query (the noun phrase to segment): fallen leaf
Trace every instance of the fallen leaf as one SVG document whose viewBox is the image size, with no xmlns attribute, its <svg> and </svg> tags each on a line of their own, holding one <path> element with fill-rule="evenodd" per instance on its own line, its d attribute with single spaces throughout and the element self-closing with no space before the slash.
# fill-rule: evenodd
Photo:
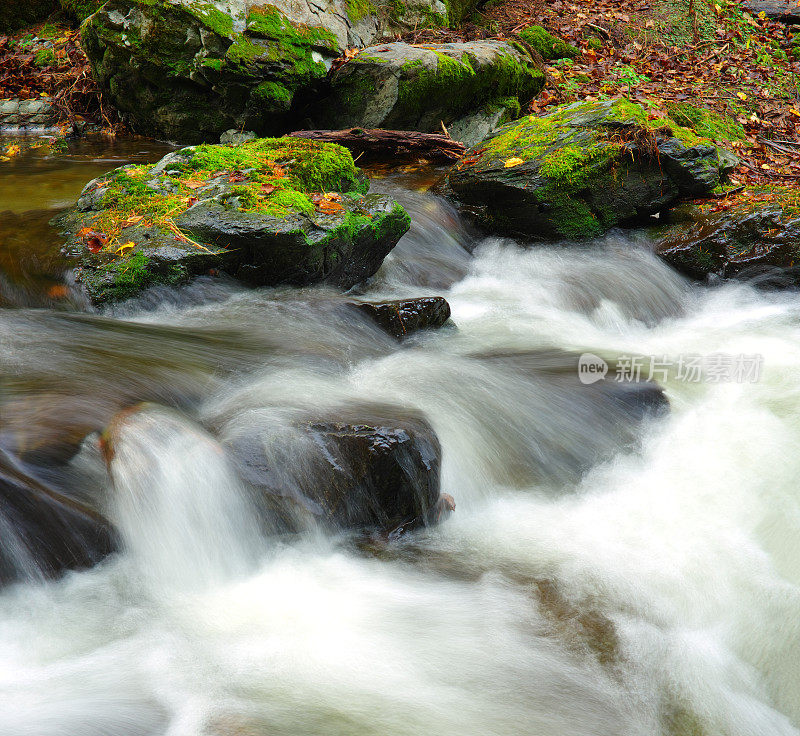
<svg viewBox="0 0 800 736">
<path fill-rule="evenodd" d="M 273 193 L 277 188 L 273 185 L 265 183 L 261 185 L 260 192 L 263 196 L 267 196 Z"/>
<path fill-rule="evenodd" d="M 182 183 L 188 188 L 194 190 L 199 188 L 205 185 L 205 182 L 200 180 L 194 179 L 187 179 Z"/>
<path fill-rule="evenodd" d="M 47 292 L 47 296 L 52 299 L 63 299 L 67 297 L 69 293 L 69 289 L 66 285 L 58 284 L 50 287 Z"/>
<path fill-rule="evenodd" d="M 340 203 L 322 198 L 316 206 L 322 212 L 327 214 L 331 214 L 339 212 L 344 209 Z"/>
<path fill-rule="evenodd" d="M 126 250 L 131 249 L 135 247 L 135 242 L 129 241 L 119 246 L 114 252 L 116 254 L 122 254 Z"/>
<path fill-rule="evenodd" d="M 517 157 L 513 157 L 506 160 L 504 164 L 504 168 L 509 168 L 517 166 L 524 163 L 523 159 Z"/>
<path fill-rule="evenodd" d="M 742 100 L 747 100 L 747 95 L 744 93 L 740 91 L 736 93 L 737 97 Z"/>
<path fill-rule="evenodd" d="M 86 244 L 91 253 L 98 253 L 107 243 L 109 238 L 105 233 L 90 231 L 86 236 Z"/>
</svg>

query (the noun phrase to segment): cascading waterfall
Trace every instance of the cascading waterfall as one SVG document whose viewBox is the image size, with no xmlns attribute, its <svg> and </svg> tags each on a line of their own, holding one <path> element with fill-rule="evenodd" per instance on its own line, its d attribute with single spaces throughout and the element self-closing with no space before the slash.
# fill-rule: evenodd
<svg viewBox="0 0 800 736">
<path fill-rule="evenodd" d="M 363 549 L 346 535 L 272 536 L 254 526 L 245 494 L 210 434 L 175 411 L 144 410 L 112 436 L 107 452 L 115 484 L 72 489 L 108 499 L 109 513 L 122 536 L 122 550 L 95 567 L 51 582 L 28 580 L 0 592 L 0 733 L 9 736 L 232 736 L 242 734 L 376 736 L 493 734 L 773 736 L 798 733 L 800 719 L 798 531 L 800 309 L 794 294 L 760 292 L 743 283 L 710 289 L 688 285 L 632 240 L 610 238 L 589 248 L 523 248 L 506 240 L 474 241 L 443 201 L 399 191 L 417 223 L 370 287 L 370 298 L 432 293 L 417 275 L 424 270 L 451 304 L 456 328 L 418 336 L 399 346 L 362 319 L 336 311 L 338 295 L 319 289 L 245 291 L 200 283 L 170 302 L 127 305 L 114 313 L 133 324 L 22 311 L 3 314 L 0 364 L 44 391 L 64 380 L 91 406 L 124 406 L 132 382 L 153 401 L 188 397 L 197 421 L 228 436 L 256 416 L 278 434 L 298 411 L 328 410 L 355 400 L 386 402 L 424 412 L 443 444 L 443 490 L 457 499 L 451 519 L 378 549 Z M 582 351 L 614 360 L 626 355 L 760 354 L 764 368 L 758 383 L 699 383 L 666 377 L 671 414 L 632 425 L 624 413 L 615 414 L 613 372 L 592 391 L 579 392 L 562 356 Z M 92 439 L 85 441 L 70 467 L 103 467 Z"/>
</svg>

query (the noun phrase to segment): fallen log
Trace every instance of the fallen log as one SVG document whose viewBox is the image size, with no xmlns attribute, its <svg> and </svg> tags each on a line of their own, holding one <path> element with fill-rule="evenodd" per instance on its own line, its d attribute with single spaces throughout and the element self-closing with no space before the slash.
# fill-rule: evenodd
<svg viewBox="0 0 800 736">
<path fill-rule="evenodd" d="M 423 157 L 431 159 L 453 161 L 462 157 L 467 147 L 443 134 L 377 129 L 352 128 L 343 130 L 310 130 L 296 131 L 289 134 L 291 136 L 339 144 L 347 148 L 355 155 L 363 155 L 367 157 Z"/>
</svg>

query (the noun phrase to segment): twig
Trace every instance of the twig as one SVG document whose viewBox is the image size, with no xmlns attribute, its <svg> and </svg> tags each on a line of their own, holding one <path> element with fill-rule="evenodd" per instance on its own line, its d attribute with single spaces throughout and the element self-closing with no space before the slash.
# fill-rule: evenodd
<svg viewBox="0 0 800 736">
<path fill-rule="evenodd" d="M 786 154 L 795 156 L 799 154 L 800 152 L 785 147 L 780 145 L 776 142 L 765 139 L 759 137 L 757 140 L 762 143 L 776 150 Z"/>
</svg>

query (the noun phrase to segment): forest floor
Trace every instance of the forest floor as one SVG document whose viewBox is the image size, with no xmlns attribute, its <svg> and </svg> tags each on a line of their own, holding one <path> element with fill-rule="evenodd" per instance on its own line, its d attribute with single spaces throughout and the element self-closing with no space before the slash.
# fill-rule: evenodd
<svg viewBox="0 0 800 736">
<path fill-rule="evenodd" d="M 413 43 L 464 40 L 492 37 L 512 38 L 528 25 L 537 24 L 581 50 L 577 58 L 546 62 L 547 82 L 545 89 L 528 107 L 531 114 L 544 114 L 550 107 L 570 101 L 606 99 L 624 95 L 644 106 L 653 119 L 667 116 L 675 103 L 688 103 L 717 113 L 743 126 L 744 136 L 731 144 L 742 163 L 732 176 L 732 185 L 795 187 L 800 175 L 800 75 L 800 34 L 794 44 L 791 29 L 784 24 L 748 13 L 737 0 L 602 0 L 496 0 L 485 5 L 482 13 L 459 29 L 424 30 L 407 34 L 405 40 Z"/>
</svg>

